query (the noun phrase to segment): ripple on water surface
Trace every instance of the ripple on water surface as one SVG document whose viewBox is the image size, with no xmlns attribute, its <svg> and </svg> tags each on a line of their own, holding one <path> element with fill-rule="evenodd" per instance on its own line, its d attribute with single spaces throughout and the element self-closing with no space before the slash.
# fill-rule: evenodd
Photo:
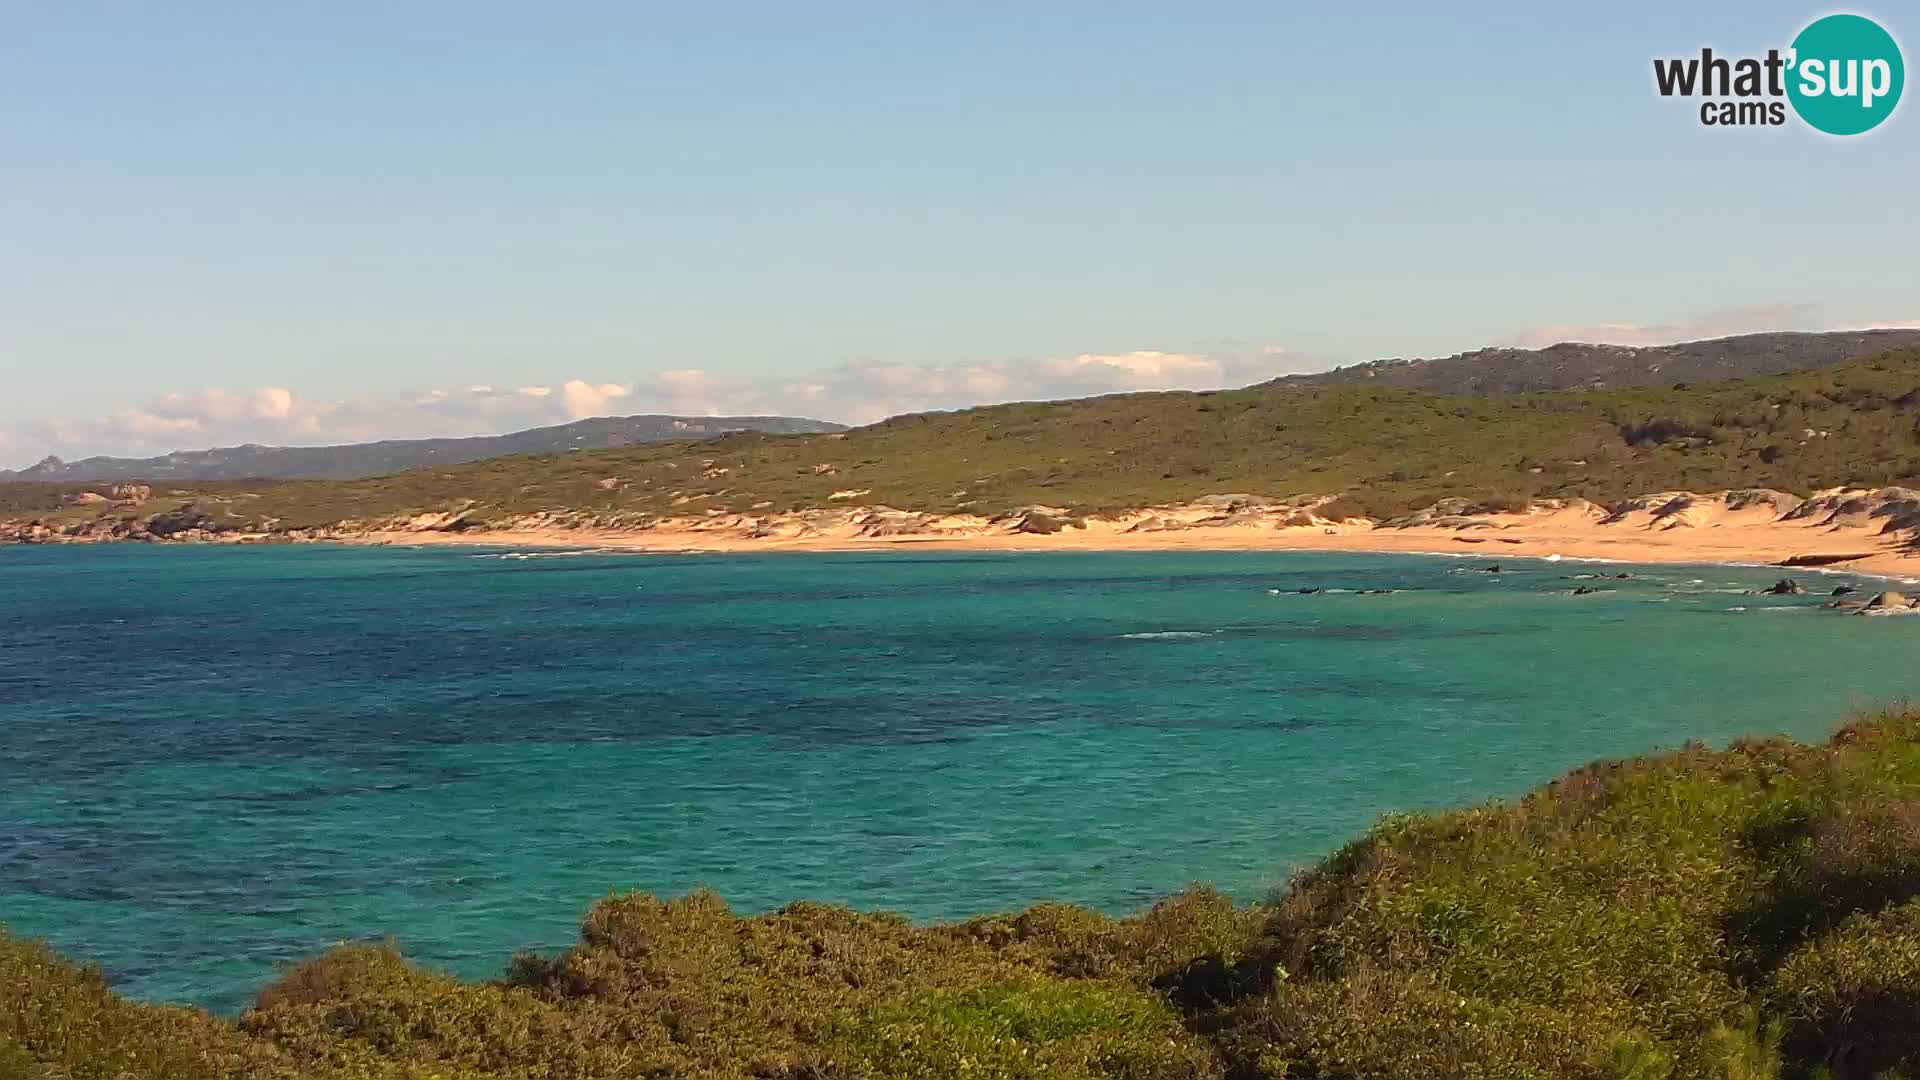
<svg viewBox="0 0 1920 1080">
<path fill-rule="evenodd" d="M 943 919 L 1057 899 L 1125 910 L 1200 878 L 1250 897 L 1390 810 L 1450 805 L 1514 793 L 1582 760 L 1752 732 L 1820 736 L 1847 712 L 1909 692 L 1920 621 L 1846 618 L 1818 610 L 1821 598 L 1746 595 L 1778 576 L 1763 570 L 1606 568 L 1505 558 L 1499 575 L 1454 558 L 1301 553 L 1011 554 L 906 553 L 683 557 L 306 547 L 254 549 L 96 547 L 0 550 L 0 921 L 102 965 L 127 993 L 235 1009 L 280 966 L 343 938 L 392 933 L 420 957 L 470 975 L 495 975 L 514 948 L 564 946 L 588 902 L 612 889 L 716 889 L 742 910 L 813 897 Z"/>
</svg>

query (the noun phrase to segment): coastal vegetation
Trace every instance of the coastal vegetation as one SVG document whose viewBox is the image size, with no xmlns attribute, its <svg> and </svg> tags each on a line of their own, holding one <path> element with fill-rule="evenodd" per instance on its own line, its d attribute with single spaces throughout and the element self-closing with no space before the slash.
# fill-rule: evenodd
<svg viewBox="0 0 1920 1080">
<path fill-rule="evenodd" d="M 1882 329 L 1847 331 L 1758 333 L 1656 346 L 1637 346 L 1563 342 L 1537 349 L 1493 347 L 1431 359 L 1385 359 L 1317 373 L 1287 376 L 1275 382 L 1321 385 L 1355 383 L 1456 394 L 1510 394 L 1557 390 L 1671 386 L 1677 382 L 1702 383 L 1782 374 L 1857 360 L 1894 350 L 1920 348 L 1920 329 Z"/>
<path fill-rule="evenodd" d="M 1654 491 L 1771 488 L 1802 494 L 1845 484 L 1876 486 L 1920 483 L 1920 349 L 1768 378 L 1687 386 L 1469 397 L 1360 385 L 1314 386 L 1275 384 L 1211 393 L 1149 393 L 902 416 L 846 433 L 778 435 L 748 432 L 712 439 L 544 456 L 515 456 L 360 480 L 225 484 L 219 490 L 159 488 L 142 504 L 80 509 L 98 521 L 154 522 L 153 536 L 253 531 L 267 534 L 381 523 L 420 514 L 457 514 L 468 529 L 540 512 L 618 525 L 708 513 L 771 514 L 860 503 L 914 511 L 994 515 L 1034 506 L 1056 507 L 1068 519 L 1171 503 L 1213 492 L 1342 496 L 1338 511 L 1378 519 L 1452 499 L 1490 507 L 1525 506 L 1530 500 L 1579 497 L 1605 505 Z M 0 510 L 17 519 L 45 512 L 52 493 L 9 484 Z"/>
<path fill-rule="evenodd" d="M 937 926 L 806 902 L 765 914 L 736 914 L 713 894 L 608 896 L 590 909 L 575 946 L 556 955 L 518 955 L 490 982 L 467 982 L 409 963 L 399 945 L 345 944 L 286 972 L 237 1018 L 119 999 L 101 976 L 32 942 L 0 935 L 0 1078 L 676 1077 L 805 1080 L 947 1077 L 1267 1080 L 1309 1078 L 1863 1078 L 1920 1074 L 1920 712 L 1899 709 L 1855 720 L 1819 746 L 1768 738 L 1589 765 L 1514 801 L 1436 814 L 1391 816 L 1261 902 L 1246 905 L 1197 886 L 1123 919 L 1060 904 Z"/>
</svg>

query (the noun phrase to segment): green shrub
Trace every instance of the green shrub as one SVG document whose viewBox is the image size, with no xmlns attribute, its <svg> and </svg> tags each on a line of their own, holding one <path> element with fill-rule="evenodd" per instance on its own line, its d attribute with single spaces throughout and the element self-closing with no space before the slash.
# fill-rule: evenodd
<svg viewBox="0 0 1920 1080">
<path fill-rule="evenodd" d="M 1095 983 L 1071 983 L 1031 978 L 1022 981 L 929 995 L 906 1005 L 874 1010 L 852 1027 L 843 1044 L 856 1074 L 882 1080 L 918 1080 L 935 1077 L 967 1077 L 982 1080 L 1028 1080 L 1106 1077 L 1134 1080 L 1194 1080 L 1218 1074 L 1218 1068 L 1205 1044 L 1182 1028 L 1177 1014 L 1163 1001 L 1146 992 Z"/>
<path fill-rule="evenodd" d="M 117 999 L 97 973 L 61 961 L 40 945 L 0 936 L 0 1079 L 282 1080 L 683 1077 L 693 1080 L 883 1080 L 925 1077 L 1042 1078 L 1590 1078 L 1594 1080 L 1851 1080 L 1920 1070 L 1920 712 L 1892 712 L 1851 723 L 1823 746 L 1768 739 L 1586 766 L 1514 803 L 1384 819 L 1263 905 L 1245 906 L 1199 886 L 1121 920 L 1059 903 L 951 924 L 917 926 L 897 916 L 805 902 L 761 915 L 739 916 L 713 894 L 610 896 L 592 907 L 571 950 L 515 957 L 500 982 L 472 983 L 413 966 L 391 945 L 345 945 L 286 972 L 235 1022 Z"/>
<path fill-rule="evenodd" d="M 1792 953 L 1773 974 L 1767 989 L 1768 1002 L 1787 1027 L 1786 1043 L 1789 1056 L 1804 1068 L 1828 1068 L 1840 1080 L 1879 1076 L 1891 1070 L 1907 1075 L 1920 1074 L 1920 901 L 1910 901 L 1891 910 L 1848 918 L 1834 931 Z"/>
<path fill-rule="evenodd" d="M 1593 1018 L 1525 1001 L 1497 1001 L 1464 993 L 1431 974 L 1407 975 L 1369 966 L 1334 980 L 1282 982 L 1267 996 L 1240 1006 L 1229 1018 L 1223 1042 L 1234 1075 L 1273 1080 L 1300 1077 L 1477 1077 L 1517 1080 L 1524 1078 L 1616 1076 L 1609 1068 L 1625 1039 L 1636 1035 L 1635 1048 L 1667 1060 L 1644 1035 L 1593 1022 Z"/>
<path fill-rule="evenodd" d="M 1314 512 L 1329 521 L 1342 522 L 1361 520 L 1371 518 L 1379 510 L 1363 498 L 1351 495 L 1342 495 L 1318 506 Z"/>
<path fill-rule="evenodd" d="M 474 984 L 415 968 L 390 947 L 346 946 L 311 960 L 263 991 L 257 1005 L 238 1020 L 239 1030 L 318 1073 L 370 1074 L 387 1067 L 481 1075 L 542 1075 L 584 1078 L 629 1076 L 637 1068 L 666 1072 L 683 1064 L 656 1018 L 643 1015 L 619 1016 L 603 1010 L 565 1010 L 527 991 L 502 985 Z"/>
<path fill-rule="evenodd" d="M 981 943 L 1014 962 L 1070 978 L 1119 978 L 1138 984 L 1174 985 L 1210 966 L 1225 968 L 1239 963 L 1255 944 L 1263 915 L 1259 910 L 1236 906 L 1228 896 L 1208 887 L 1198 885 L 1152 906 L 1146 912 L 1117 921 L 1079 907 L 1059 904 L 1041 905 L 1013 916 L 989 916 L 958 925 L 953 931 Z"/>
<path fill-rule="evenodd" d="M 271 1047 L 258 1045 L 212 1017 L 196 1010 L 131 1003 L 113 994 L 98 970 L 66 962 L 41 943 L 13 938 L 0 929 L 0 1076 L 44 1076 L 61 1080 L 202 1080 L 206 1077 L 231 1075 L 284 1076 L 283 1061 Z"/>
</svg>

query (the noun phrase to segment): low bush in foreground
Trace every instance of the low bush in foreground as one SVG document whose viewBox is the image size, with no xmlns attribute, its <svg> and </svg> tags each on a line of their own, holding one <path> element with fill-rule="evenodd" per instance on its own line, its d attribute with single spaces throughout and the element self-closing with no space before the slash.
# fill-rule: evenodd
<svg viewBox="0 0 1920 1080">
<path fill-rule="evenodd" d="M 610 897 L 591 909 L 576 946 L 556 956 L 516 956 L 499 981 L 475 984 L 415 967 L 391 946 L 343 946 L 288 972 L 235 1021 L 120 1000 L 99 978 L 34 944 L 0 937 L 0 1077 L 762 1078 L 766 1080 L 916 1080 L 923 1077 L 1273 1080 L 1305 1078 L 1554 1077 L 1637 1080 L 1920 1077 L 1920 712 L 1894 712 L 1853 723 L 1820 747 L 1771 739 L 1588 766 L 1517 801 L 1444 814 L 1390 817 L 1261 904 L 1244 907 L 1197 887 L 1123 920 L 1060 904 L 933 927 L 806 902 L 764 915 L 736 915 L 715 895 Z"/>
</svg>

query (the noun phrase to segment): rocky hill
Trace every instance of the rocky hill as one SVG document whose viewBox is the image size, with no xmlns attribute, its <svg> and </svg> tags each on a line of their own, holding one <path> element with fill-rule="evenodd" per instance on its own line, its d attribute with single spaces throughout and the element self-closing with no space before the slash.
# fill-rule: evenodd
<svg viewBox="0 0 1920 1080">
<path fill-rule="evenodd" d="M 926 522 L 887 517 L 841 522 L 836 515 L 880 508 L 1002 532 L 1040 506 L 1062 520 L 1093 518 L 1147 528 L 1132 516 L 1220 492 L 1246 493 L 1241 502 L 1290 511 L 1306 496 L 1321 518 L 1386 522 L 1451 500 L 1486 513 L 1575 498 L 1606 507 L 1653 492 L 1777 491 L 1803 496 L 1834 490 L 1920 489 L 1920 349 L 1812 371 L 1692 386 L 1483 396 L 1441 395 L 1385 387 L 1266 385 L 1231 392 L 1137 394 L 904 416 L 845 432 L 781 435 L 747 431 L 711 439 L 505 458 L 351 480 L 73 485 L 0 483 L 0 516 L 16 539 L 339 537 L 396 529 L 640 529 L 693 520 L 759 537 L 789 529 L 921 529 Z"/>
<path fill-rule="evenodd" d="M 1385 359 L 1319 373 L 1289 376 L 1274 381 L 1278 384 L 1319 386 L 1357 384 L 1455 394 L 1502 395 L 1549 391 L 1675 385 L 1766 376 L 1822 367 L 1920 345 L 1920 330 L 1873 330 L 1823 333 L 1763 333 L 1653 347 L 1642 347 L 1564 342 L 1541 349 L 1488 348 L 1432 359 Z"/>
<path fill-rule="evenodd" d="M 688 417 L 659 415 L 596 418 L 496 436 L 399 440 L 321 447 L 280 447 L 252 445 L 179 452 L 150 458 L 91 457 L 70 463 L 51 456 L 22 471 L 0 470 L 0 481 L 79 483 L 127 481 L 212 481 L 260 478 L 352 479 L 393 473 L 424 466 L 452 465 L 511 455 L 564 453 L 579 450 L 602 450 L 663 441 L 708 438 L 736 432 L 817 433 L 844 430 L 840 425 L 810 419 L 783 417 Z"/>
</svg>

